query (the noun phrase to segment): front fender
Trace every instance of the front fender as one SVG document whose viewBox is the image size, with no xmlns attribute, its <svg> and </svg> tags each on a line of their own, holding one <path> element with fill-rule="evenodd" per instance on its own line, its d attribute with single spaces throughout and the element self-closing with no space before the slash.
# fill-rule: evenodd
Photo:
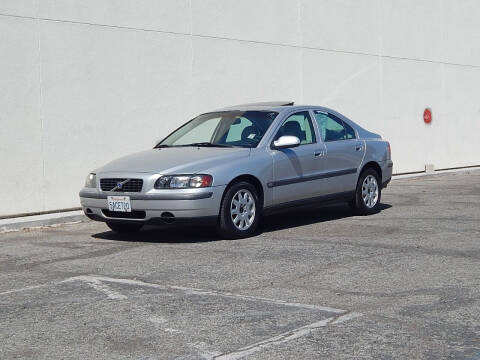
<svg viewBox="0 0 480 360">
<path fill-rule="evenodd" d="M 236 178 L 247 175 L 252 176 L 259 180 L 262 186 L 264 198 L 264 205 L 267 206 L 272 202 L 272 190 L 266 186 L 267 183 L 273 180 L 273 159 L 271 155 L 263 149 L 263 151 L 256 151 L 260 149 L 252 149 L 252 151 L 248 157 L 240 158 L 227 163 L 222 163 L 204 170 L 201 172 L 211 174 L 214 178 L 214 186 L 226 186 L 232 182 Z"/>
</svg>

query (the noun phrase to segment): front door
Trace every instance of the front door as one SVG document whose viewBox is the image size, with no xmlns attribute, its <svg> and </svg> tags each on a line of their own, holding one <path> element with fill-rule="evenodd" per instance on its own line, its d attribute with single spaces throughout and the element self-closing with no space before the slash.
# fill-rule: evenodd
<svg viewBox="0 0 480 360">
<path fill-rule="evenodd" d="M 315 196 L 319 193 L 321 186 L 321 179 L 318 179 L 324 165 L 324 159 L 325 149 L 323 144 L 317 142 L 317 138 L 308 110 L 291 114 L 283 123 L 275 137 L 274 140 L 287 135 L 299 137 L 300 143 L 298 147 L 274 150 L 272 150 L 274 174 L 274 181 L 267 185 L 273 188 L 274 204 L 280 204 Z"/>
<path fill-rule="evenodd" d="M 359 140 L 353 128 L 335 115 L 319 111 L 314 111 L 315 119 L 318 125 L 320 135 L 326 147 L 325 164 L 325 189 L 328 194 L 341 194 L 354 191 L 356 187 L 357 172 L 364 156 L 365 150 L 365 144 L 363 140 Z"/>
</svg>

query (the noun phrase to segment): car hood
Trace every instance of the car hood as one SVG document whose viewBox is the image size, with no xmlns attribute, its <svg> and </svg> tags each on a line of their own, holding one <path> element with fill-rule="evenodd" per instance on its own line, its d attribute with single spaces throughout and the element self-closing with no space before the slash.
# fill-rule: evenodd
<svg viewBox="0 0 480 360">
<path fill-rule="evenodd" d="M 132 154 L 115 160 L 95 170 L 96 173 L 109 172 L 137 172 L 166 174 L 183 173 L 198 173 L 206 170 L 222 161 L 230 162 L 241 157 L 249 156 L 251 150 L 247 148 L 218 148 L 196 147 L 174 147 L 172 148 L 162 148 L 152 149 Z"/>
</svg>

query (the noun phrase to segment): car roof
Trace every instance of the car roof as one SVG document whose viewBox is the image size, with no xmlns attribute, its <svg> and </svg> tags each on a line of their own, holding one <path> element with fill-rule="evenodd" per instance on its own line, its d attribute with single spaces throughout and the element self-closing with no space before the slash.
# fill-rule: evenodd
<svg viewBox="0 0 480 360">
<path fill-rule="evenodd" d="M 311 105 L 300 105 L 296 104 L 292 101 L 274 101 L 272 102 L 263 102 L 243 104 L 231 106 L 215 110 L 216 111 L 271 111 L 280 112 L 299 109 L 314 109 L 323 110 L 327 112 L 335 112 L 332 110 L 324 107 Z"/>
<path fill-rule="evenodd" d="M 298 109 L 299 111 L 306 110 L 315 110 L 324 112 L 335 115 L 348 124 L 356 129 L 361 138 L 381 138 L 381 136 L 365 129 L 361 126 L 344 115 L 332 109 L 323 106 L 307 105 L 297 105 L 292 101 L 276 101 L 274 102 L 263 102 L 237 105 L 219 109 L 212 112 L 225 111 L 274 111 L 280 113 L 292 110 L 294 111 Z"/>
</svg>

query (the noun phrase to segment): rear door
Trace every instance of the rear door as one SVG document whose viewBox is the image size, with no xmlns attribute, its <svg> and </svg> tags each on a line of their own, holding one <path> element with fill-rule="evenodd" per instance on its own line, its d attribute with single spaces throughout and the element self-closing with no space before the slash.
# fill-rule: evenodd
<svg viewBox="0 0 480 360">
<path fill-rule="evenodd" d="M 326 148 L 325 161 L 325 192 L 328 194 L 341 194 L 354 191 L 356 187 L 356 175 L 365 153 L 365 145 L 363 140 L 359 140 L 355 131 L 351 126 L 335 115 L 326 112 L 315 110 L 313 113 L 319 130 L 320 136 Z"/>
<path fill-rule="evenodd" d="M 274 203 L 279 204 L 307 198 L 317 195 L 321 186 L 321 180 L 317 177 L 321 173 L 324 166 L 324 157 L 325 149 L 323 145 L 317 141 L 317 136 L 309 111 L 301 111 L 290 115 L 285 119 L 274 138 L 275 140 L 282 136 L 286 135 L 297 136 L 300 140 L 300 145 L 297 147 L 284 149 L 272 150 L 274 174 L 274 181 L 268 184 L 273 190 Z"/>
</svg>

